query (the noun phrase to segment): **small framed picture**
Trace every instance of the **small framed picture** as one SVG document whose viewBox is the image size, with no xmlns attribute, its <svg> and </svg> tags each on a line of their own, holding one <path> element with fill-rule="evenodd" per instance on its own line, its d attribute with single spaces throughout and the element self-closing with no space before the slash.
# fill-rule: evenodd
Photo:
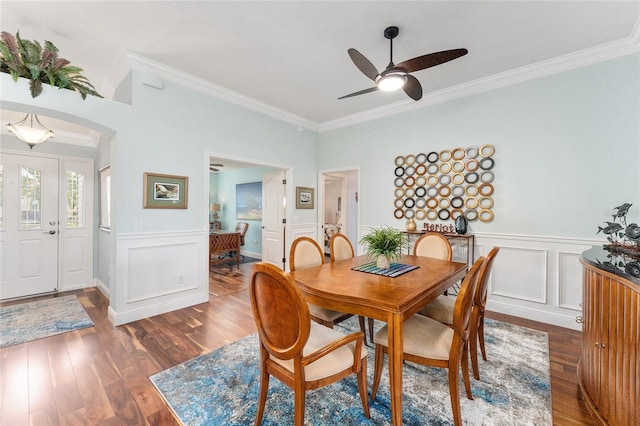
<svg viewBox="0 0 640 426">
<path fill-rule="evenodd" d="M 143 208 L 172 209 L 187 209 L 188 205 L 188 177 L 153 173 L 145 172 L 143 186 L 144 190 L 143 201 Z"/>
<path fill-rule="evenodd" d="M 296 187 L 296 209 L 314 209 L 314 198 L 315 200 L 314 192 L 315 192 L 314 188 L 302 187 Z"/>
</svg>

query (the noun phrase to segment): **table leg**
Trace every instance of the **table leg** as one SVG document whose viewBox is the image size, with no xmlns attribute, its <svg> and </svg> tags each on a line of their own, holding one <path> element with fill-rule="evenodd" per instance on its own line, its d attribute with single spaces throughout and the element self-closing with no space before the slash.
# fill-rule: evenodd
<svg viewBox="0 0 640 426">
<path fill-rule="evenodd" d="M 402 391 L 402 379 L 403 361 L 402 357 L 403 351 L 403 319 L 401 313 L 389 314 L 388 325 L 388 352 L 390 393 L 392 418 L 392 425 L 397 426 L 402 426 Z"/>
</svg>

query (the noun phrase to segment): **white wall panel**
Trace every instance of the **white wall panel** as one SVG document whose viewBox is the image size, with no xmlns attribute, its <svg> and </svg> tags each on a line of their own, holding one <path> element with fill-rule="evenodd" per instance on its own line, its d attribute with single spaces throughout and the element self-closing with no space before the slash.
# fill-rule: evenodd
<svg viewBox="0 0 640 426">
<path fill-rule="evenodd" d="M 120 235 L 117 240 L 118 248 L 116 286 L 110 286 L 109 294 L 110 298 L 109 317 L 114 324 L 118 325 L 208 301 L 208 232 L 193 232 L 176 233 L 144 233 Z"/>
<path fill-rule="evenodd" d="M 493 277 L 492 284 L 489 288 L 489 294 L 530 301 L 538 303 L 546 303 L 547 273 L 547 251 L 542 249 L 502 246 L 494 263 L 492 273 Z"/>
<path fill-rule="evenodd" d="M 195 242 L 189 243 L 172 243 L 155 246 L 131 247 L 128 252 L 128 268 L 126 302 L 131 303 L 159 297 L 164 295 L 192 290 L 197 288 L 197 252 L 198 246 Z"/>
<path fill-rule="evenodd" d="M 501 248 L 495 260 L 489 286 L 487 310 L 494 311 L 579 330 L 581 326 L 574 319 L 580 314 L 582 295 L 582 270 L 579 260 L 581 253 L 595 245 L 600 245 L 602 241 L 566 238 L 519 235 L 476 233 L 476 257 L 486 255 L 492 247 L 497 246 Z"/>
<path fill-rule="evenodd" d="M 581 311 L 582 295 L 582 268 L 579 262 L 581 256 L 581 252 L 574 252 L 558 251 L 558 305 L 559 307 Z"/>
</svg>

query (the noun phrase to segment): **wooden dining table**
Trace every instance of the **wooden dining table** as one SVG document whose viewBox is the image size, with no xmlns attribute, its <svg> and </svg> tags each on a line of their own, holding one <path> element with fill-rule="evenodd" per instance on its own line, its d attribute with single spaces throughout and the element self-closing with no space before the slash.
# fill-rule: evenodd
<svg viewBox="0 0 640 426">
<path fill-rule="evenodd" d="M 297 283 L 308 302 L 337 311 L 350 313 L 380 320 L 388 323 L 388 354 L 392 425 L 402 425 L 402 382 L 403 324 L 406 319 L 416 313 L 465 276 L 468 264 L 412 255 L 402 255 L 397 263 L 419 266 L 418 268 L 393 278 L 354 270 L 352 268 L 372 261 L 364 256 L 293 271 L 289 274 Z"/>
</svg>

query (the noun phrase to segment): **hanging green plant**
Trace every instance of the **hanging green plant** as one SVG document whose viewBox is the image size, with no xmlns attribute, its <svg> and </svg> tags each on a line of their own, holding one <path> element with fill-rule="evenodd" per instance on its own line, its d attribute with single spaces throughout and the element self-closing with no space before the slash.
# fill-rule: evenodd
<svg viewBox="0 0 640 426">
<path fill-rule="evenodd" d="M 15 82 L 20 77 L 30 79 L 30 92 L 34 98 L 42 92 L 44 83 L 54 86 L 79 92 L 83 100 L 88 95 L 102 97 L 86 77 L 82 75 L 83 69 L 76 66 L 70 65 L 70 61 L 58 56 L 58 48 L 49 41 L 45 41 L 44 48 L 36 41 L 31 41 L 20 38 L 19 31 L 15 36 L 3 30 L 0 37 L 0 71 L 11 75 Z"/>
</svg>

